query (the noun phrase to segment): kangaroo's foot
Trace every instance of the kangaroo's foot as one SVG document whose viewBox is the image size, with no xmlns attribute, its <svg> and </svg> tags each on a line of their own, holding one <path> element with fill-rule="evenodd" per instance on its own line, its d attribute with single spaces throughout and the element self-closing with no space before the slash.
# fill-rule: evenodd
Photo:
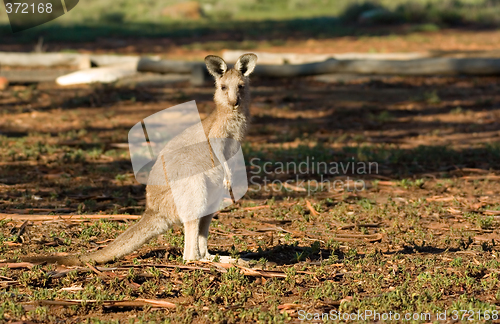
<svg viewBox="0 0 500 324">
<path fill-rule="evenodd" d="M 217 262 L 220 263 L 226 263 L 239 265 L 244 266 L 246 267 L 251 265 L 251 259 L 244 258 L 240 258 L 236 259 L 229 256 L 219 256 L 208 254 L 204 256 L 204 258 L 199 261 L 204 262 L 215 262 L 216 257 L 218 258 Z"/>
</svg>

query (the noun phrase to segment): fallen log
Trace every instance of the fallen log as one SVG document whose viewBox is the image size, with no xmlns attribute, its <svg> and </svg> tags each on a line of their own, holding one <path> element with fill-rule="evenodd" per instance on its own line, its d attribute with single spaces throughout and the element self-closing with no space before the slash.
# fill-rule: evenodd
<svg viewBox="0 0 500 324">
<path fill-rule="evenodd" d="M 324 62 L 302 64 L 298 65 L 257 65 L 254 72 L 254 75 L 270 77 L 291 77 L 315 75 L 337 73 L 374 75 L 496 75 L 500 74 L 500 59 L 452 58 L 425 58 L 405 61 L 391 60 L 344 60 L 330 59 Z"/>
<path fill-rule="evenodd" d="M 124 220 L 135 220 L 140 218 L 140 215 L 99 215 L 101 214 L 93 215 L 75 215 L 71 214 L 67 215 L 41 215 L 31 214 L 27 215 L 15 214 L 10 214 L 0 213 L 0 221 L 5 219 L 15 221 L 56 221 L 63 220 L 81 222 L 88 221 L 94 219 Z"/>
<path fill-rule="evenodd" d="M 133 56 L 111 55 L 103 54 L 99 55 L 91 54 L 89 56 L 91 63 L 99 67 L 106 66 L 121 64 L 131 63 L 132 64 L 137 64 L 141 58 L 138 56 Z"/>
<path fill-rule="evenodd" d="M 318 54 L 279 53 L 261 52 L 256 52 L 251 52 L 257 55 L 259 64 L 273 64 L 277 65 L 284 64 L 300 64 L 325 61 L 331 58 L 342 60 L 406 60 L 430 57 L 432 53 L 421 53 L 417 52 L 407 53 L 340 53 Z M 225 50 L 222 55 L 222 58 L 229 63 L 235 63 L 240 56 L 248 52 L 249 51 L 235 50 Z"/>
<path fill-rule="evenodd" d="M 166 74 L 168 73 L 181 74 L 191 74 L 190 80 L 191 84 L 197 86 L 202 85 L 211 78 L 211 77 L 206 69 L 204 62 L 177 61 L 167 60 L 163 60 L 147 58 L 141 58 L 137 65 L 137 72 L 150 72 Z"/>
<path fill-rule="evenodd" d="M 11 82 L 20 83 L 51 82 L 61 77 L 59 84 L 65 85 L 82 83 L 101 82 L 113 82 L 126 76 L 131 75 L 135 73 L 137 64 L 141 57 L 135 56 L 103 55 L 92 55 L 73 53 L 4 53 L 0 52 L 0 68 L 9 66 L 9 70 L 4 68 L 0 70 L 0 76 L 7 78 Z M 95 69 L 91 69 L 92 66 L 104 67 L 104 70 Z M 83 71 L 82 73 L 70 74 L 76 71 Z M 134 73 L 131 70 L 133 66 Z"/>
<path fill-rule="evenodd" d="M 148 72 L 165 73 L 169 73 L 184 74 L 192 72 L 193 67 L 206 65 L 202 62 L 179 61 L 167 60 L 163 60 L 147 58 L 142 58 L 138 61 L 137 68 L 137 72 Z"/>
<path fill-rule="evenodd" d="M 40 70 L 0 70 L 0 76 L 5 78 L 11 83 L 26 83 L 47 82 L 51 82 L 55 80 L 59 77 L 63 76 L 74 71 L 75 70 L 57 69 L 44 69 Z"/>
<path fill-rule="evenodd" d="M 133 62 L 115 65 L 81 70 L 65 75 L 61 76 L 56 79 L 56 83 L 60 85 L 68 85 L 92 83 L 109 83 L 118 81 L 118 80 L 128 76 L 132 76 L 137 73 L 137 63 Z"/>
<path fill-rule="evenodd" d="M 500 58 L 500 50 L 456 50 L 432 50 L 429 51 L 430 57 L 444 57 L 465 58 Z"/>
<path fill-rule="evenodd" d="M 19 67 L 71 67 L 77 69 L 82 69 L 89 68 L 92 66 L 105 66 L 128 63 L 136 63 L 140 60 L 140 56 L 125 56 L 119 55 L 97 54 L 63 53 L 33 53 L 11 52 L 0 52 L 0 66 Z"/>
<path fill-rule="evenodd" d="M 69 67 L 77 69 L 86 68 L 91 68 L 91 62 L 89 56 L 76 53 L 20 53 L 14 52 L 4 53 L 0 52 L 0 66 L 19 67 Z"/>
<path fill-rule="evenodd" d="M 329 59 L 323 62 L 319 62 L 293 65 L 257 65 L 252 75 L 264 77 L 292 77 L 329 74 L 385 75 L 495 75 L 500 74 L 500 59 L 474 58 L 422 58 L 409 60 L 387 60 L 375 59 L 349 60 Z M 162 73 L 186 73 L 191 72 L 191 84 L 200 85 L 211 79 L 202 62 L 187 62 L 141 59 L 138 64 L 138 71 L 144 71 Z"/>
<path fill-rule="evenodd" d="M 118 86 L 125 85 L 130 85 L 152 87 L 160 87 L 179 83 L 184 82 L 190 82 L 190 74 L 168 74 L 146 73 L 138 73 L 132 76 L 128 77 L 121 80 L 117 83 Z M 128 143 L 125 142 L 127 150 L 128 148 Z"/>
<path fill-rule="evenodd" d="M 255 68 L 254 75 L 264 77 L 293 77 L 328 74 L 384 75 L 406 75 L 410 76 L 423 75 L 500 75 L 500 58 L 468 58 L 446 57 L 431 57 L 406 60 L 394 59 L 379 59 L 337 59 L 331 58 L 325 61 L 301 64 L 278 64 L 270 65 L 260 64 Z M 69 75 L 60 76 L 57 82 L 62 85 L 79 83 L 102 82 L 113 82 L 133 75 L 137 72 L 151 72 L 165 74 L 190 74 L 190 80 L 193 85 L 201 85 L 211 79 L 203 62 L 197 62 L 162 60 L 151 58 L 130 58 L 123 58 L 122 63 L 104 67 L 88 69 L 75 72 Z M 54 78 L 53 74 L 36 75 L 41 71 L 32 71 L 24 72 L 12 70 L 4 70 L 0 74 L 6 76 L 9 80 L 21 82 L 26 79 L 35 81 L 40 80 L 49 81 Z M 113 60 L 108 56 L 102 56 L 99 64 L 108 64 Z M 38 78 L 25 77 L 21 73 L 34 73 Z"/>
<path fill-rule="evenodd" d="M 321 62 L 331 58 L 342 60 L 413 60 L 415 59 L 445 57 L 450 58 L 500 58 L 500 50 L 480 51 L 442 51 L 436 50 L 426 52 L 394 53 L 338 53 L 316 54 L 284 53 L 277 53 L 254 51 L 252 52 L 258 56 L 258 64 L 300 64 L 317 62 Z M 248 52 L 241 50 L 224 50 L 222 56 L 227 63 L 235 63 L 240 56 Z"/>
</svg>

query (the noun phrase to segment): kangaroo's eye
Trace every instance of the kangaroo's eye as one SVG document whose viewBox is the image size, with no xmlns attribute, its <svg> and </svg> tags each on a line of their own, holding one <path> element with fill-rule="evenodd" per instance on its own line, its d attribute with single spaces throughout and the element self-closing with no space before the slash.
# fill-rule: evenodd
<svg viewBox="0 0 500 324">
<path fill-rule="evenodd" d="M 226 86 L 225 85 L 221 85 L 221 90 L 226 90 Z"/>
<path fill-rule="evenodd" d="M 239 90 L 240 89 L 243 89 L 244 87 L 244 85 L 240 85 L 242 84 L 238 85 Z"/>
</svg>

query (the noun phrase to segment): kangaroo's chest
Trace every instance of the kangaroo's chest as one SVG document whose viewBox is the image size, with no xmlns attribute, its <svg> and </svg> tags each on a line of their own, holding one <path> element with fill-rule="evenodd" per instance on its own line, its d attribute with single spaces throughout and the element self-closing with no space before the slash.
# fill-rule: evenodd
<svg viewBox="0 0 500 324">
<path fill-rule="evenodd" d="M 211 129 L 209 133 L 209 138 L 226 138 L 233 139 L 237 141 L 242 141 L 245 135 L 247 127 L 247 117 L 242 114 L 233 114 L 230 116 L 228 116 L 219 122 L 213 124 Z"/>
</svg>

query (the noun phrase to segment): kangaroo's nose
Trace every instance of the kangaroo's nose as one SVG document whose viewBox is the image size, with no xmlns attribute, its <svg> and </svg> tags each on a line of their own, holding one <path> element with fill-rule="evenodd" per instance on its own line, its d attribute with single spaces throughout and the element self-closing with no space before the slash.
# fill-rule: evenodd
<svg viewBox="0 0 500 324">
<path fill-rule="evenodd" d="M 235 104 L 235 107 L 238 107 L 240 104 L 240 98 L 238 97 Z"/>
</svg>

